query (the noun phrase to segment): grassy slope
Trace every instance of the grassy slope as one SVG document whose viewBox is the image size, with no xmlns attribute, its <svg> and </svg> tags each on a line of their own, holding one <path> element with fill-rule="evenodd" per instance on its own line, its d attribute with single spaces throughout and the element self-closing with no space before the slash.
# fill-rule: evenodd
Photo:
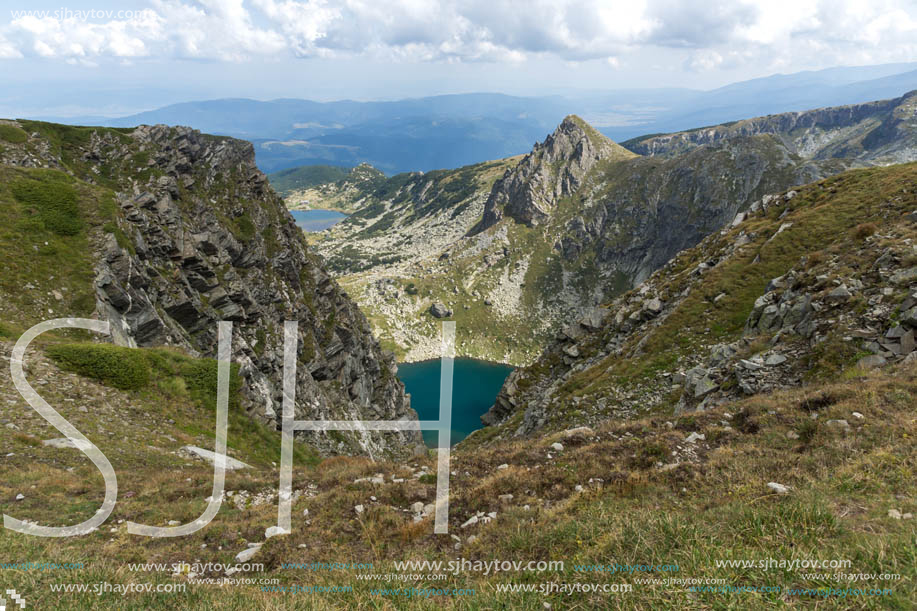
<svg viewBox="0 0 917 611">
<path fill-rule="evenodd" d="M 305 608 L 539 608 L 545 599 L 558 608 L 755 608 L 792 607 L 909 609 L 915 598 L 915 522 L 888 518 L 889 508 L 914 513 L 917 494 L 914 402 L 917 397 L 917 370 L 911 365 L 868 373 L 848 369 L 839 381 L 763 396 L 674 420 L 670 429 L 661 417 L 606 424 L 585 440 L 562 440 L 564 452 L 551 451 L 552 437 L 481 447 L 490 431 L 475 433 L 453 453 L 452 532 L 462 536 L 464 548 L 456 552 L 452 538 L 433 535 L 430 518 L 416 525 L 403 510 L 416 500 L 432 501 L 433 483 L 427 475 L 414 482 L 412 465 L 339 458 L 320 462 L 304 452 L 297 456 L 293 487 L 316 495 L 294 503 L 294 533 L 268 541 L 254 561 L 266 563 L 270 575 L 285 584 L 353 585 L 348 594 L 270 594 L 254 586 L 228 587 L 190 586 L 188 595 L 51 595 L 49 583 L 136 583 L 173 581 L 168 574 L 128 572 L 126 562 L 226 562 L 276 522 L 276 500 L 242 510 L 226 502 L 214 522 L 190 538 L 152 540 L 128 535 L 120 519 L 155 524 L 196 519 L 210 494 L 212 467 L 173 454 L 183 444 L 212 445 L 213 412 L 193 371 L 213 368 L 173 352 L 140 350 L 149 364 L 149 382 L 125 392 L 64 371 L 39 354 L 31 355 L 27 374 L 45 398 L 109 455 L 119 475 L 120 493 L 115 513 L 98 533 L 64 540 L 45 540 L 0 530 L 4 562 L 86 562 L 81 571 L 2 571 L 3 587 L 14 587 L 37 608 Z M 802 191 L 794 203 L 795 226 L 764 247 L 779 222 L 774 217 L 753 220 L 760 238 L 748 249 L 761 253 L 766 269 L 737 264 L 710 278 L 711 290 L 729 289 L 729 300 L 716 309 L 703 300 L 685 302 L 681 317 L 655 339 L 662 356 L 716 339 L 717 323 L 733 329 L 761 283 L 800 258 L 798 247 L 850 252 L 849 231 L 862 221 L 886 219 L 914 205 L 899 192 L 913 193 L 914 165 L 879 171 L 854 172 Z M 41 440 L 61 436 L 30 410 L 15 393 L 6 367 L 0 369 L 0 424 L 0 442 L 4 478 L 0 478 L 0 512 L 46 524 L 74 523 L 91 516 L 101 502 L 103 489 L 96 469 L 76 451 L 41 447 Z M 688 593 L 673 587 L 638 585 L 627 596 L 496 594 L 494 583 L 632 583 L 628 576 L 575 573 L 574 563 L 678 563 L 678 577 L 717 577 L 735 586 L 838 587 L 837 583 L 780 570 L 715 569 L 714 559 L 850 559 L 850 572 L 900 573 L 902 581 L 866 584 L 894 589 L 892 596 L 845 598 L 767 594 Z M 342 561 L 373 562 L 373 573 L 392 573 L 395 559 L 473 559 L 566 560 L 566 573 L 466 575 L 404 585 L 476 588 L 476 596 L 428 600 L 371 596 L 371 587 L 398 587 L 395 583 L 357 581 L 353 571 L 316 572 L 280 569 L 280 562 Z M 229 454 L 255 467 L 227 476 L 227 491 L 276 492 L 279 437 L 235 412 L 230 420 Z M 676 261 L 672 290 L 678 288 L 678 272 L 691 269 L 718 237 Z M 649 351 L 617 363 L 621 374 L 651 366 L 658 353 Z M 476 511 L 498 511 L 496 522 L 461 530 L 457 526 Z M 379 473 L 406 477 L 402 484 L 354 484 L 353 479 Z M 91 189 L 78 199 L 91 217 L 102 212 Z M 772 495 L 764 485 L 771 480 L 793 487 L 788 496 Z M 848 434 L 822 423 L 838 417 L 853 424 Z M 37 316 L 43 303 L 21 305 L 28 316 Z M 683 441 L 691 431 L 706 434 L 698 445 Z M 684 335 L 686 345 L 666 345 L 664 339 Z M 42 352 L 59 342 L 52 337 L 37 345 Z M 659 470 L 655 463 L 676 461 L 682 466 Z M 581 381 L 598 385 L 612 378 L 606 375 Z M 369 508 L 361 517 L 352 512 L 357 502 Z M 18 213 L 8 195 L 2 210 Z M 497 497 L 509 493 L 515 498 L 504 506 Z M 0 351 L 8 359 L 11 343 L 3 342 Z M 428 456 L 413 464 L 435 467 Z M 99 229 L 104 217 L 86 223 Z"/>
<path fill-rule="evenodd" d="M 726 340 L 740 334 L 756 298 L 761 295 L 770 279 L 785 274 L 804 257 L 816 252 L 818 261 L 833 255 L 847 256 L 839 272 L 848 271 L 852 274 L 864 263 L 856 258 L 857 244 L 863 240 L 854 229 L 863 223 L 875 223 L 879 234 L 900 223 L 900 215 L 917 205 L 913 192 L 908 192 L 917 177 L 917 164 L 908 164 L 884 170 L 856 170 L 803 189 L 791 205 L 793 212 L 782 219 L 777 218 L 783 213 L 773 208 L 766 216 L 743 225 L 741 229 L 757 236 L 737 257 L 711 271 L 702 291 L 694 291 L 670 318 L 649 337 L 640 358 L 629 361 L 621 370 L 622 375 L 634 374 L 633 368 L 645 366 L 648 360 L 665 355 L 675 356 L 700 345 Z M 691 269 L 710 251 L 735 239 L 736 231 L 706 242 L 700 248 L 686 252 L 678 258 L 676 273 Z M 771 239 L 783 223 L 794 223 L 787 229 Z M 678 292 L 678 280 L 667 288 L 672 295 Z M 727 296 L 714 306 L 712 298 L 722 293 Z"/>
<path fill-rule="evenodd" d="M 156 524 L 196 518 L 210 492 L 212 468 L 171 454 L 179 444 L 209 445 L 213 411 L 176 393 L 173 376 L 157 369 L 149 388 L 124 393 L 60 371 L 38 356 L 33 379 L 52 376 L 56 383 L 42 388 L 42 394 L 106 452 L 119 472 L 120 498 L 114 514 L 100 531 L 85 537 L 48 540 L 2 531 L 4 557 L 12 561 L 85 562 L 83 571 L 4 571 L 4 582 L 44 608 L 83 608 L 90 601 L 99 608 L 328 609 L 361 608 L 539 608 L 547 600 L 557 608 L 807 608 L 816 602 L 823 608 L 907 609 L 917 595 L 914 521 L 889 519 L 888 509 L 914 512 L 917 422 L 911 409 L 917 396 L 917 368 L 911 365 L 821 387 L 752 397 L 739 403 L 674 420 L 671 428 L 660 418 L 606 424 L 584 439 L 559 438 L 566 448 L 558 453 L 548 446 L 557 436 L 476 449 L 476 433 L 454 453 L 451 528 L 465 543 L 457 552 L 450 537 L 433 535 L 431 518 L 416 524 L 400 508 L 433 499 L 432 477 L 412 478 L 413 466 L 334 457 L 316 465 L 308 456 L 297 456 L 293 487 L 316 495 L 294 502 L 293 534 L 268 540 L 253 561 L 266 563 L 267 573 L 245 576 L 278 578 L 283 585 L 353 586 L 352 593 L 286 594 L 262 592 L 258 586 L 189 586 L 188 594 L 50 596 L 49 583 L 134 583 L 184 581 L 167 573 L 127 572 L 125 562 L 226 562 L 249 541 L 262 541 L 264 529 L 276 521 L 276 500 L 241 509 L 226 501 L 216 519 L 203 531 L 185 538 L 152 540 L 128 535 L 120 519 Z M 39 441 L 59 434 L 17 408 L 14 419 L 23 430 L 0 437 L 0 449 L 11 467 L 0 485 L 0 511 L 44 523 L 75 522 L 92 514 L 102 497 L 101 481 L 94 468 L 74 451 L 39 447 Z M 734 586 L 835 587 L 843 585 L 798 571 L 715 568 L 714 560 L 770 559 L 850 559 L 850 573 L 899 573 L 901 581 L 867 583 L 894 590 L 891 596 L 845 598 L 746 593 L 688 592 L 682 588 L 635 583 L 642 577 L 719 578 Z M 473 560 L 565 560 L 564 572 L 474 574 L 400 584 L 357 580 L 355 570 L 319 571 L 280 569 L 280 562 L 372 562 L 374 574 L 394 572 L 393 560 L 463 558 Z M 256 468 L 228 474 L 227 490 L 261 492 L 277 490 L 277 437 L 252 429 L 248 419 L 230 421 L 230 454 Z M 497 594 L 495 583 L 633 583 L 632 594 Z M 402 586 L 475 588 L 476 596 L 423 599 L 372 595 L 371 588 Z M 621 575 L 576 572 L 575 563 L 678 564 L 678 573 Z M 495 522 L 463 529 L 457 526 L 476 511 L 498 511 Z M 405 484 L 354 484 L 352 480 L 376 473 L 407 478 Z M 789 495 L 772 494 L 765 484 L 773 480 L 792 487 Z M 823 422 L 844 417 L 854 426 L 847 434 Z M 691 445 L 683 440 L 690 432 L 704 433 L 706 440 Z M 3 372 L 1 391 L 10 397 L 9 376 Z M 672 470 L 658 469 L 659 462 L 681 462 Z M 351 509 L 359 502 L 368 508 L 360 517 Z M 512 502 L 500 503 L 500 494 L 514 494 Z M 787 438 L 790 430 L 802 435 L 800 441 Z M 434 467 L 430 458 L 414 463 Z M 26 500 L 11 500 L 21 490 Z"/>
<path fill-rule="evenodd" d="M 307 492 L 293 506 L 293 533 L 268 540 L 253 561 L 265 563 L 267 573 L 244 576 L 279 579 L 282 585 L 352 586 L 353 592 L 285 594 L 262 592 L 259 586 L 189 586 L 189 593 L 91 597 L 97 608 L 330 609 L 357 608 L 540 608 L 544 600 L 559 608 L 825 608 L 910 609 L 916 597 L 917 537 L 913 520 L 893 520 L 888 511 L 917 512 L 917 420 L 912 409 L 917 396 L 917 364 L 874 371 L 827 368 L 807 387 L 746 398 L 702 413 L 605 422 L 592 433 L 572 439 L 559 434 L 494 444 L 489 428 L 473 434 L 452 453 L 451 531 L 463 540 L 459 551 L 451 537 L 433 534 L 431 517 L 415 524 L 406 509 L 415 501 L 432 502 L 435 480 L 419 468 L 436 469 L 432 455 L 401 465 L 355 458 L 316 459 L 304 452 L 297 456 L 293 488 Z M 227 501 L 212 524 L 191 537 L 156 541 L 127 535 L 122 519 L 154 524 L 195 519 L 210 492 L 212 468 L 173 453 L 184 444 L 212 445 L 212 385 L 192 373 L 213 368 L 169 351 L 129 351 L 149 363 L 149 379 L 134 390 L 121 391 L 63 371 L 38 353 L 30 358 L 29 379 L 48 382 L 39 391 L 110 457 L 118 472 L 121 494 L 114 515 L 99 532 L 80 538 L 46 540 L 0 531 L 8 561 L 85 562 L 88 568 L 76 571 L 4 572 L 4 582 L 44 608 L 81 608 L 90 598 L 73 594 L 52 598 L 49 583 L 133 583 L 186 581 L 165 573 L 128 572 L 125 562 L 229 562 L 248 542 L 262 541 L 264 529 L 276 523 L 278 437 L 236 413 L 230 420 L 229 453 L 255 468 L 228 474 L 226 489 L 264 495 L 268 502 L 241 508 Z M 729 301 L 716 309 L 689 298 L 652 340 L 660 344 L 613 365 L 621 376 L 654 366 L 655 359 L 735 332 L 762 282 L 813 249 L 855 254 L 856 226 L 865 220 L 891 223 L 910 206 L 916 165 L 849 173 L 802 190 L 792 202 L 794 226 L 766 244 L 755 241 L 747 250 L 761 256 L 762 269 L 739 257 L 708 272 L 709 296 L 728 288 Z M 0 427 L 0 455 L 5 456 L 0 496 L 0 512 L 49 524 L 74 523 L 91 515 L 102 498 L 101 482 L 95 469 L 74 451 L 41 447 L 41 440 L 60 436 L 23 405 L 4 370 L 0 371 L 0 419 L 20 428 Z M 478 574 L 470 572 L 435 580 L 426 577 L 404 583 L 358 580 L 357 573 L 392 574 L 395 560 L 450 560 L 461 557 L 473 560 L 565 560 L 564 572 Z M 801 570 L 715 567 L 716 560 L 767 560 L 850 560 L 850 568 L 826 572 L 900 574 L 897 581 L 839 582 Z M 505 594 L 494 590 L 501 583 L 630 583 L 635 590 L 627 594 Z M 645 577 L 716 578 L 731 586 L 780 586 L 782 593 L 688 592 L 684 587 L 636 583 Z M 473 587 L 475 596 L 423 598 L 373 595 L 374 587 Z M 620 574 L 577 572 L 573 565 L 614 563 L 679 565 L 676 574 Z M 669 270 L 672 291 L 678 290 L 681 275 L 729 235 L 716 236 L 679 258 Z M 789 588 L 834 588 L 889 587 L 890 596 L 838 596 L 788 593 Z M 373 570 L 312 571 L 280 568 L 282 562 L 372 562 Z M 779 220 L 767 216 L 750 221 L 761 241 L 770 237 Z M 494 522 L 459 528 L 476 511 L 498 512 Z M 587 369 L 581 382 L 600 388 L 616 379 Z M 357 479 L 382 472 L 386 484 L 353 483 Z M 790 494 L 778 495 L 766 488 L 769 481 L 790 486 Z M 43 352 L 60 353 L 58 339 L 37 346 Z M 826 423 L 838 418 L 850 422 L 849 431 Z M 685 438 L 696 431 L 705 438 L 692 444 Z M 358 503 L 368 508 L 361 516 L 352 510 Z M 565 446 L 559 453 L 549 445 L 557 440 Z M 670 341 L 675 331 L 684 343 Z"/>
<path fill-rule="evenodd" d="M 0 252 L 4 252 L 3 271 L 0 275 L 0 325 L 26 327 L 57 314 L 90 315 L 95 306 L 90 242 L 100 239 L 103 230 L 114 231 L 115 207 L 112 191 L 77 181 L 58 170 L 20 169 L 0 167 Z M 76 207 L 59 213 L 73 221 L 56 231 L 51 218 L 43 210 L 62 198 L 71 197 Z M 43 195 L 33 202 L 20 190 L 18 198 L 14 193 L 17 187 L 29 187 Z M 51 291 L 56 291 L 61 298 L 57 299 Z"/>
</svg>

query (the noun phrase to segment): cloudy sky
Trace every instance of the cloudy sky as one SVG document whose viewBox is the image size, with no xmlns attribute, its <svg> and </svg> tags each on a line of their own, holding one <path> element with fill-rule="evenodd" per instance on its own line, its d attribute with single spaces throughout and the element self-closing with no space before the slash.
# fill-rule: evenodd
<svg viewBox="0 0 917 611">
<path fill-rule="evenodd" d="M 917 61 L 917 3 L 913 0 L 710 0 L 695 2 L 668 0 L 161 0 L 136 1 L 4 0 L 0 21 L 0 114 L 122 114 L 178 101 L 233 96 L 258 98 L 379 99 L 474 91 L 538 95 L 580 90 L 673 86 L 708 89 L 748 78 L 835 66 Z"/>
</svg>

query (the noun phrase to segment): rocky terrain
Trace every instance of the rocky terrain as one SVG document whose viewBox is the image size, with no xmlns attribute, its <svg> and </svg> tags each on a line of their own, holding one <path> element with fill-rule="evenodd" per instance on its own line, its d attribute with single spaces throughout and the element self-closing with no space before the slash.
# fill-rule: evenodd
<svg viewBox="0 0 917 611">
<path fill-rule="evenodd" d="M 245 465 L 228 471 L 220 511 L 212 523 L 190 536 L 156 539 L 128 534 L 126 521 L 165 526 L 197 520 L 212 492 L 213 466 L 190 449 L 212 446 L 212 409 L 187 397 L 200 361 L 165 348 L 119 349 L 123 364 L 138 353 L 155 357 L 147 386 L 129 391 L 60 369 L 39 346 L 28 354 L 28 377 L 46 400 L 107 454 L 117 472 L 120 498 L 108 522 L 89 535 L 54 539 L 4 533 L 4 548 L 11 558 L 48 563 L 84 563 L 73 570 L 4 571 L 5 582 L 29 599 L 67 610 L 97 604 L 164 610 L 192 606 L 221 609 L 374 609 L 381 604 L 406 609 L 542 608 L 699 609 L 741 607 L 848 608 L 851 598 L 827 593 L 827 588 L 888 587 L 887 595 L 859 598 L 867 609 L 906 608 L 914 598 L 913 525 L 915 491 L 917 366 L 912 360 L 874 369 L 849 368 L 837 377 L 708 404 L 703 411 L 610 417 L 595 424 L 501 439 L 501 426 L 477 431 L 451 452 L 449 534 L 433 534 L 436 459 L 431 455 L 395 460 L 316 456 L 306 444 L 295 444 L 291 533 L 277 533 L 278 436 L 230 406 L 229 456 Z M 92 515 L 103 499 L 96 468 L 21 400 L 5 366 L 0 368 L 0 512 L 41 524 L 75 523 Z M 850 559 L 848 574 L 898 576 L 853 582 L 801 571 L 714 564 L 768 558 L 795 561 L 826 558 Z M 461 558 L 473 562 L 564 562 L 542 572 L 429 569 L 420 575 L 403 561 L 447 562 Z M 55 585 L 103 581 L 121 585 L 185 585 L 186 591 L 106 593 L 49 592 Z M 621 596 L 599 591 L 500 590 L 533 577 L 547 584 L 577 583 L 633 587 Z M 662 581 L 667 575 L 595 570 L 612 557 L 631 565 L 677 564 L 677 582 Z M 433 593 L 432 588 L 474 589 L 473 598 Z M 396 587 L 429 592 L 408 598 L 382 589 Z M 0 364 L 9 361 L 12 341 L 0 339 Z M 733 589 L 763 585 L 769 590 L 760 594 Z M 691 580 L 725 587 L 694 589 Z M 570 423 L 585 420 L 570 412 Z"/>
<path fill-rule="evenodd" d="M 730 401 L 901 362 L 917 361 L 917 163 L 879 169 L 853 171 L 792 190 L 763 197 L 734 219 L 730 226 L 681 253 L 635 288 L 563 330 L 533 366 L 512 372 L 485 421 L 498 427 L 490 435 L 513 437 L 578 425 L 592 425 L 607 418 L 630 418 L 645 414 L 703 411 Z M 841 419 L 826 424 L 846 429 L 852 423 Z"/>
<path fill-rule="evenodd" d="M 2 142 L 3 206 L 7 224 L 2 243 L 4 260 L 25 257 L 4 272 L 0 319 L 11 335 L 51 316 L 93 316 L 111 322 L 113 342 L 126 347 L 174 346 L 193 356 L 214 356 L 218 320 L 234 322 L 233 361 L 240 364 L 242 407 L 251 417 L 274 426 L 280 417 L 284 320 L 298 320 L 297 417 L 320 419 L 399 419 L 416 417 L 395 374 L 395 361 L 379 347 L 364 316 L 310 252 L 292 218 L 255 165 L 252 146 L 247 142 L 204 135 L 191 129 L 154 126 L 125 129 L 79 128 L 26 121 L 5 123 L 10 136 Z M 410 455 L 420 443 L 420 434 L 360 434 L 314 433 L 308 441 L 325 452 L 372 455 Z M 54 273 L 54 261 L 60 266 L 77 266 L 69 273 Z"/>
<path fill-rule="evenodd" d="M 527 156 L 442 172 L 395 176 L 362 197 L 358 212 L 318 237 L 316 247 L 351 295 L 361 304 L 384 345 L 406 361 L 433 358 L 438 348 L 438 328 L 431 306 L 441 304 L 457 322 L 457 354 L 522 365 L 532 363 L 549 339 L 566 324 L 645 280 L 675 255 L 718 230 L 765 195 L 830 176 L 849 168 L 914 159 L 913 95 L 890 101 L 776 116 L 628 143 L 637 156 L 598 133 L 576 116 L 569 117 Z M 691 145 L 653 144 L 687 140 Z"/>
<path fill-rule="evenodd" d="M 853 105 L 771 115 L 675 133 L 636 138 L 623 143 L 627 148 L 642 155 L 668 157 L 705 145 L 737 137 L 768 134 L 776 137 L 791 153 L 811 159 L 845 158 L 858 160 L 860 165 L 884 165 L 917 160 L 917 90 L 897 98 Z"/>
</svg>

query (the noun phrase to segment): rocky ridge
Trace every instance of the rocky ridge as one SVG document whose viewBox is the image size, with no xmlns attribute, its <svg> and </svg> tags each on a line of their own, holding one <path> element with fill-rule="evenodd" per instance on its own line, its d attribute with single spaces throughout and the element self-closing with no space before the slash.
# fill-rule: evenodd
<svg viewBox="0 0 917 611">
<path fill-rule="evenodd" d="M 575 425 L 592 425 L 607 418 L 631 418 L 642 413 L 700 411 L 747 396 L 800 385 L 853 371 L 917 359 L 917 267 L 917 165 L 911 164 L 877 170 L 851 172 L 795 190 L 762 197 L 747 212 L 738 214 L 731 225 L 671 260 L 638 287 L 564 329 L 533 366 L 512 372 L 484 422 L 499 427 L 497 437 L 528 435 Z"/>
<path fill-rule="evenodd" d="M 641 155 L 666 157 L 680 154 L 697 147 L 736 137 L 767 134 L 775 136 L 794 154 L 810 159 L 846 158 L 858 160 L 860 165 L 883 165 L 913 161 L 917 158 L 917 91 L 912 91 L 898 98 L 852 105 L 778 114 L 681 132 L 637 138 L 627 141 L 624 146 Z"/>
<path fill-rule="evenodd" d="M 94 236 L 96 315 L 111 322 L 114 342 L 128 346 L 178 346 L 194 356 L 214 356 L 217 345 L 217 320 L 234 322 L 233 361 L 240 364 L 245 408 L 252 417 L 277 426 L 282 399 L 283 321 L 299 321 L 296 417 L 314 419 L 392 419 L 417 418 L 395 375 L 395 361 L 379 347 L 364 316 L 310 252 L 292 218 L 255 165 L 250 143 L 204 135 L 188 128 L 142 126 L 133 130 L 78 128 L 23 121 L 19 125 L 30 134 L 27 141 L 16 146 L 3 146 L 2 163 L 13 166 L 61 168 L 83 181 L 110 188 L 117 206 L 112 222 Z M 372 433 L 364 431 L 356 434 L 311 434 L 309 441 L 325 452 L 408 456 L 421 444 L 419 433 Z"/>
</svg>

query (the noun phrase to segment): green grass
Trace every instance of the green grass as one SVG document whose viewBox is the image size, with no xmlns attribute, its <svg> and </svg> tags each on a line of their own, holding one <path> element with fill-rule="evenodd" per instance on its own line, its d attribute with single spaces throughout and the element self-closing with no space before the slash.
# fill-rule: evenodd
<svg viewBox="0 0 917 611">
<path fill-rule="evenodd" d="M 28 138 L 28 134 L 23 130 L 15 126 L 3 124 L 0 124 L 0 140 L 2 140 L 14 144 L 20 144 L 26 142 Z"/>
<path fill-rule="evenodd" d="M 114 222 L 113 197 L 109 190 L 79 182 L 56 170 L 0 168 L 0 252 L 4 253 L 3 272 L 0 276 L 0 319 L 23 329 L 55 315 L 78 316 L 90 315 L 95 307 L 93 258 L 90 237 L 106 223 Z M 54 291 L 60 298 L 52 297 Z"/>
<path fill-rule="evenodd" d="M 58 235 L 65 236 L 76 236 L 83 227 L 78 204 L 78 196 L 70 178 L 56 172 L 38 174 L 37 178 L 21 179 L 11 184 L 11 191 L 15 199 L 24 206 L 26 215 L 37 214 L 44 228 Z"/>
<path fill-rule="evenodd" d="M 240 510 L 227 500 L 212 523 L 193 536 L 158 540 L 129 536 L 118 519 L 153 524 L 193 520 L 201 513 L 214 474 L 208 464 L 188 464 L 147 447 L 164 443 L 163 434 L 206 447 L 203 433 L 183 437 L 195 421 L 202 430 L 213 423 L 211 412 L 161 393 L 158 398 L 137 391 L 109 396 L 114 420 L 132 410 L 131 426 L 99 443 L 117 468 L 121 493 L 114 515 L 98 533 L 54 541 L 6 533 L 3 548 L 12 561 L 85 562 L 88 567 L 76 571 L 6 572 L 7 584 L 49 609 L 92 608 L 285 609 L 539 609 L 547 601 L 553 608 L 652 609 L 910 609 L 914 598 L 917 556 L 913 522 L 888 518 L 888 508 L 914 512 L 917 425 L 911 410 L 917 391 L 917 369 L 905 366 L 818 389 L 834 399 L 803 408 L 814 390 L 793 390 L 758 396 L 679 419 L 673 431 L 659 418 L 607 422 L 597 428 L 595 439 L 574 441 L 551 436 L 478 447 L 463 443 L 452 452 L 451 532 L 463 540 L 459 551 L 450 535 L 433 535 L 431 518 L 416 524 L 400 509 L 434 493 L 435 477 L 424 476 L 414 483 L 405 465 L 345 457 L 295 463 L 294 489 L 313 485 L 314 497 L 298 499 L 293 508 L 293 533 L 268 540 L 253 561 L 265 563 L 266 571 L 244 577 L 278 579 L 281 585 L 352 586 L 351 592 L 286 594 L 263 592 L 258 585 L 222 587 L 190 584 L 186 593 L 46 597 L 51 583 L 184 583 L 184 578 L 125 570 L 127 562 L 227 562 L 250 541 L 262 541 L 265 527 L 276 524 L 276 502 Z M 65 472 L 73 454 L 42 448 L 33 435 L 16 435 L 15 467 L 0 485 L 0 505 L 6 513 L 51 524 L 82 519 L 96 510 L 102 492 L 91 466 Z M 395 560 L 456 560 L 564 561 L 564 569 L 533 573 L 512 571 L 448 574 L 445 580 L 410 579 L 403 584 L 357 579 L 357 573 L 396 574 Z M 849 560 L 851 567 L 826 573 L 900 573 L 901 580 L 848 583 L 807 575 L 807 570 L 716 567 L 716 561 L 767 560 Z M 253 471 L 227 473 L 228 491 L 276 490 L 278 472 L 269 460 L 254 460 L 258 435 L 230 424 L 234 456 L 257 466 Z M 633 584 L 631 593 L 497 593 L 496 584 L 559 583 Z M 721 579 L 725 585 L 781 587 L 783 593 L 688 592 L 685 586 L 637 583 L 637 578 Z M 848 435 L 825 426 L 797 442 L 786 438 L 787 431 L 805 431 L 813 408 L 824 419 L 847 417 L 853 409 L 866 415 Z M 474 588 L 475 596 L 401 597 L 372 595 L 373 587 Z M 575 564 L 677 564 L 675 573 L 577 573 Z M 888 587 L 890 596 L 787 595 L 790 588 Z M 312 571 L 280 569 L 281 562 L 372 562 L 372 570 Z M 693 430 L 707 436 L 677 469 L 657 469 Z M 495 521 L 464 529 L 455 525 L 477 510 L 498 512 Z M 758 426 L 726 431 L 720 424 L 726 413 L 744 414 Z M 405 483 L 353 484 L 354 479 L 377 473 L 408 478 Z M 108 428 L 108 422 L 89 413 L 78 426 L 95 440 L 91 423 Z M 769 493 L 765 483 L 775 480 L 792 487 L 788 496 Z M 566 448 L 549 460 L 550 442 L 560 439 Z M 433 468 L 433 456 L 410 461 Z M 515 495 L 508 505 L 497 501 L 501 494 Z M 25 489 L 25 501 L 6 501 Z M 352 511 L 357 502 L 367 507 L 361 516 Z M 21 455 L 41 452 L 42 462 Z M 135 434 L 151 438 L 138 444 Z"/>
<path fill-rule="evenodd" d="M 233 219 L 234 231 L 235 235 L 243 242 L 250 242 L 255 236 L 256 232 L 256 228 L 249 214 L 247 212 Z"/>
</svg>

